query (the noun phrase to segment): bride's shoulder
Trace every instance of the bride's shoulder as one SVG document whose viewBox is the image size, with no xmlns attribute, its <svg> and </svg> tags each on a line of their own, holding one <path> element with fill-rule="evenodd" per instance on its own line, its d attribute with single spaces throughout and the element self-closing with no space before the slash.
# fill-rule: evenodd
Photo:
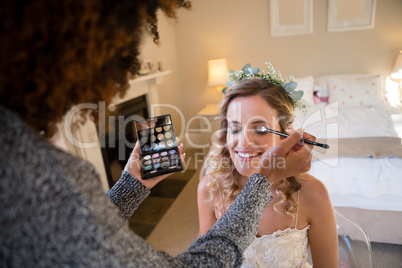
<svg viewBox="0 0 402 268">
<path fill-rule="evenodd" d="M 199 183 L 199 187 L 204 187 L 202 188 L 206 187 L 212 182 L 213 178 L 210 174 L 207 174 L 203 176 L 200 179 Z"/>
<path fill-rule="evenodd" d="M 305 173 L 307 174 L 302 175 L 300 179 L 301 185 L 302 183 L 302 188 L 300 192 L 301 198 L 307 202 L 313 204 L 317 204 L 317 202 L 326 202 L 324 203 L 330 202 L 330 199 L 328 191 L 324 184 L 319 180 L 313 176 L 309 174 Z"/>
<path fill-rule="evenodd" d="M 217 190 L 218 186 L 214 183 L 216 182 L 214 177 L 210 175 L 207 174 L 202 177 L 199 182 L 197 190 L 197 197 L 199 204 L 199 205 L 206 206 L 212 208 L 215 206 L 213 204 L 217 203 L 220 200 L 217 198 L 221 198 L 218 194 Z"/>
<path fill-rule="evenodd" d="M 198 194 L 204 195 L 204 196 L 208 194 L 209 196 L 209 192 L 211 191 L 211 183 L 213 183 L 214 179 L 211 175 L 207 174 L 200 178 L 200 180 L 198 186 Z"/>
</svg>

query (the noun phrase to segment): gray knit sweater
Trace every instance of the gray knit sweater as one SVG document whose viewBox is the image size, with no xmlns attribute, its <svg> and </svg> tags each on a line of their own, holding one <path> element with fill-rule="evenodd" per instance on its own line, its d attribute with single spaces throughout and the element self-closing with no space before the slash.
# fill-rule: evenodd
<svg viewBox="0 0 402 268">
<path fill-rule="evenodd" d="M 253 175 L 241 193 L 227 212 L 213 227 L 207 234 L 197 239 L 186 252 L 174 257 L 154 248 L 130 230 L 127 221 L 137 207 L 148 195 L 150 191 L 130 174 L 124 172 L 118 182 L 106 195 L 102 189 L 98 175 L 93 166 L 86 162 L 56 148 L 45 139 L 33 131 L 15 114 L 0 105 L 0 214 L 0 267 L 238 267 L 241 263 L 243 250 L 249 245 L 256 233 L 262 212 L 271 199 L 269 180 L 260 175 Z"/>
</svg>

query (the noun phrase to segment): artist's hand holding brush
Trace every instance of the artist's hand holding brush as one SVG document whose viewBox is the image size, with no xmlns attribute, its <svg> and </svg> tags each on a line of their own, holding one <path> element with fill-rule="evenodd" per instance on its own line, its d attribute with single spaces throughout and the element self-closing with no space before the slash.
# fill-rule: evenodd
<svg viewBox="0 0 402 268">
<path fill-rule="evenodd" d="M 313 141 L 317 140 L 314 136 L 300 130 L 289 130 L 290 135 L 286 138 L 282 140 L 275 146 L 266 151 L 261 157 L 259 166 L 256 172 L 263 175 L 269 179 L 272 184 L 277 182 L 285 178 L 302 174 L 310 170 L 311 166 L 312 156 L 311 152 L 313 145 L 302 142 L 301 139 Z"/>
</svg>

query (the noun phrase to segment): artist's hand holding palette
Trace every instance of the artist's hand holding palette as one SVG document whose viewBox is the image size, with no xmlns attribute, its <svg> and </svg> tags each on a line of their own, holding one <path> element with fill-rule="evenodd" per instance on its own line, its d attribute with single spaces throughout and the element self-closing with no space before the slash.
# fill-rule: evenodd
<svg viewBox="0 0 402 268">
<path fill-rule="evenodd" d="M 143 179 L 149 178 L 161 175 L 183 170 L 183 168 L 176 140 L 170 115 L 164 115 L 140 121 L 136 121 L 135 124 L 137 135 L 140 144 L 141 154 L 140 158 L 142 167 L 141 173 Z"/>
</svg>

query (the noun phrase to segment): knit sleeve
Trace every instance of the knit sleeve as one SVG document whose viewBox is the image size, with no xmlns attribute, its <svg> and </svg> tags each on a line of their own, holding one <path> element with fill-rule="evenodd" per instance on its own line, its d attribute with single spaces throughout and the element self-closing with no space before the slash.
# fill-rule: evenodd
<svg viewBox="0 0 402 268">
<path fill-rule="evenodd" d="M 199 238 L 190 246 L 189 250 L 176 257 L 187 263 L 192 263 L 194 267 L 204 266 L 209 267 L 240 267 L 242 259 L 242 253 L 251 242 L 256 235 L 263 211 L 272 199 L 269 179 L 259 174 L 253 174 L 249 179 L 242 191 L 228 210 L 205 235 Z"/>
<path fill-rule="evenodd" d="M 146 187 L 139 181 L 133 176 L 129 172 L 123 171 L 121 177 L 111 189 L 107 193 L 108 196 L 116 206 L 120 209 L 120 213 L 121 217 L 127 220 L 131 217 L 134 212 L 144 199 L 150 194 L 150 190 Z"/>
<path fill-rule="evenodd" d="M 173 258 L 158 251 L 154 252 L 154 261 L 162 263 L 166 261 L 174 266 L 203 267 L 240 267 L 242 260 L 242 256 L 243 252 L 255 236 L 257 232 L 262 213 L 272 198 L 269 179 L 259 174 L 253 174 L 249 179 L 245 186 L 228 210 L 214 225 L 205 235 L 199 238 L 192 244 L 188 250 Z M 127 172 L 123 172 L 122 177 L 107 193 L 110 198 L 119 208 L 123 218 L 128 219 L 141 202 L 149 195 L 150 191 L 134 177 Z"/>
</svg>

